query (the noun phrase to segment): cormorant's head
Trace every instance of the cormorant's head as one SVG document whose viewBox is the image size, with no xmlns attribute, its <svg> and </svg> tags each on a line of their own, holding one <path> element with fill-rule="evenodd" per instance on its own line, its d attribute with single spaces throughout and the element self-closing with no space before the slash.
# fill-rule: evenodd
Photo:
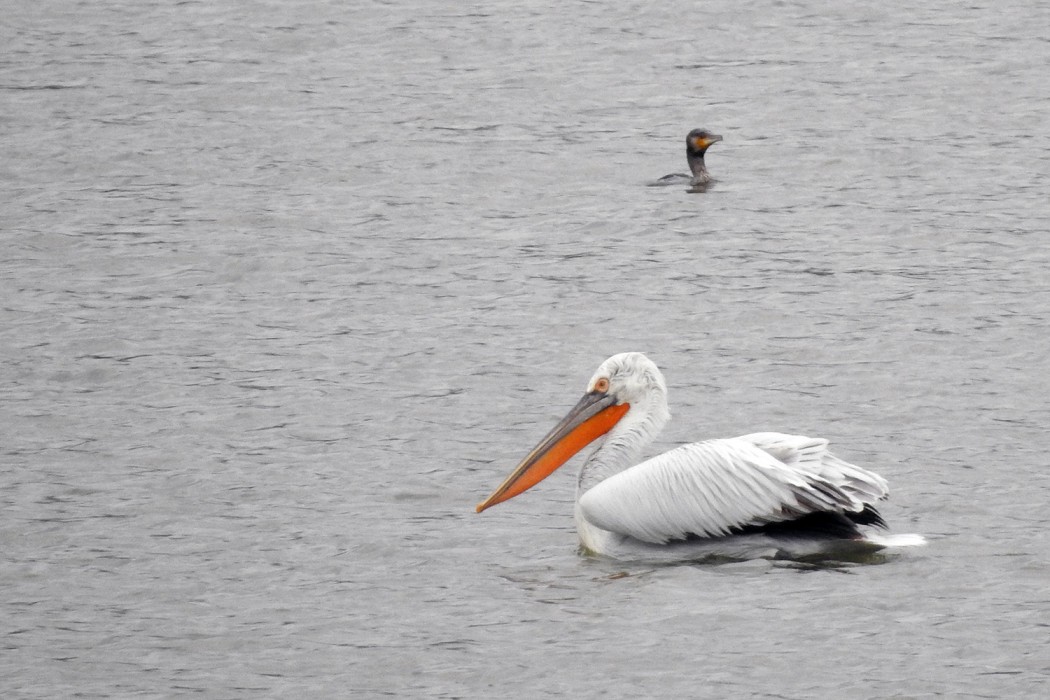
<svg viewBox="0 0 1050 700">
<path fill-rule="evenodd" d="M 722 140 L 722 136 L 713 134 L 701 128 L 690 131 L 686 138 L 687 144 L 687 152 L 692 155 L 698 155 L 702 156 L 709 146 L 717 142 Z"/>
</svg>

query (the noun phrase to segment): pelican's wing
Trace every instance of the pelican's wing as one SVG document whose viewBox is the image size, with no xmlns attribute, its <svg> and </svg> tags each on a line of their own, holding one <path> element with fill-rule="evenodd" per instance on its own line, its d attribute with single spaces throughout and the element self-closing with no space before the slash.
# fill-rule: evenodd
<svg viewBox="0 0 1050 700">
<path fill-rule="evenodd" d="M 736 439 L 748 441 L 779 460 L 801 472 L 813 473 L 841 489 L 858 501 L 870 505 L 887 497 L 889 492 L 887 481 L 880 475 L 844 461 L 828 451 L 828 441 L 823 439 L 769 432 L 746 435 Z"/>
<path fill-rule="evenodd" d="M 885 479 L 836 458 L 827 451 L 827 440 L 772 433 L 762 433 L 685 445 L 648 460 L 608 478 L 584 493 L 579 501 L 583 516 L 598 527 L 656 544 L 693 535 L 708 537 L 726 536 L 736 529 L 791 520 L 816 512 L 861 513 L 868 509 L 868 522 L 882 523 L 870 505 L 888 494 Z"/>
</svg>

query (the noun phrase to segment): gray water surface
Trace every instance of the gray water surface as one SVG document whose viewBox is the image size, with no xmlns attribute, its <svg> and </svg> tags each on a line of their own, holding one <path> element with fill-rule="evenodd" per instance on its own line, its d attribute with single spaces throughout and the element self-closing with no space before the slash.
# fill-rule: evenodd
<svg viewBox="0 0 1050 700">
<path fill-rule="evenodd" d="M 107 697 L 689 697 L 726 698 L 1046 697 L 1050 690 L 1050 515 L 1048 310 L 1050 306 L 1049 4 L 1029 2 L 844 5 L 832 2 L 603 3 L 111 2 L 5 4 L 0 32 L 0 221 L 5 253 L 0 271 L 0 586 L 0 693 L 6 698 Z M 658 446 L 769 429 L 827 437 L 841 456 L 887 476 L 893 495 L 882 510 L 893 531 L 926 533 L 930 545 L 866 564 L 811 568 L 765 562 L 649 568 L 578 556 L 572 516 L 574 464 L 512 502 L 477 516 L 472 510 L 577 398 L 602 358 L 625 349 L 646 351 L 666 373 L 674 419 Z M 703 195 L 645 185 L 666 172 L 685 172 L 684 133 L 701 125 L 725 136 L 706 157 L 717 184 Z"/>
</svg>

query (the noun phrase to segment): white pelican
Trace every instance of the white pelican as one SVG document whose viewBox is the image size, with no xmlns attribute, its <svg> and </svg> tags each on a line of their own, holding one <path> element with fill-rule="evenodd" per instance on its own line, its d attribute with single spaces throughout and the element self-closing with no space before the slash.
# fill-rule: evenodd
<svg viewBox="0 0 1050 700">
<path fill-rule="evenodd" d="M 585 395 L 490 496 L 476 507 L 477 513 L 513 497 L 537 484 L 591 442 L 601 441 L 583 464 L 578 475 L 575 518 L 582 550 L 619 559 L 672 560 L 828 557 L 874 551 L 885 547 L 923 544 L 921 535 L 881 536 L 861 533 L 860 525 L 886 527 L 874 504 L 888 496 L 887 482 L 881 476 L 832 456 L 824 439 L 768 432 L 688 444 L 640 462 L 641 453 L 669 420 L 665 381 L 658 367 L 642 353 L 621 353 L 604 361 L 590 380 Z"/>
</svg>

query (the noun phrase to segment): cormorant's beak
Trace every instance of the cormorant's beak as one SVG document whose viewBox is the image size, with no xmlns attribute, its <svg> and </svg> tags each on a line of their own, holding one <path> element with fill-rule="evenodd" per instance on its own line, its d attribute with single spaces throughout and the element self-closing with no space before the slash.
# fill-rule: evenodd
<svg viewBox="0 0 1050 700">
<path fill-rule="evenodd" d="M 628 403 L 616 404 L 615 397 L 605 392 L 592 391 L 584 395 L 576 405 L 521 462 L 496 490 L 475 508 L 478 513 L 492 506 L 514 497 L 534 486 L 548 476 L 591 442 L 604 435 L 621 419 L 630 407 Z"/>
<path fill-rule="evenodd" d="M 704 151 L 714 143 L 724 140 L 721 135 L 710 135 L 710 134 L 705 137 L 694 137 L 691 144 L 694 150 L 699 151 Z"/>
</svg>

